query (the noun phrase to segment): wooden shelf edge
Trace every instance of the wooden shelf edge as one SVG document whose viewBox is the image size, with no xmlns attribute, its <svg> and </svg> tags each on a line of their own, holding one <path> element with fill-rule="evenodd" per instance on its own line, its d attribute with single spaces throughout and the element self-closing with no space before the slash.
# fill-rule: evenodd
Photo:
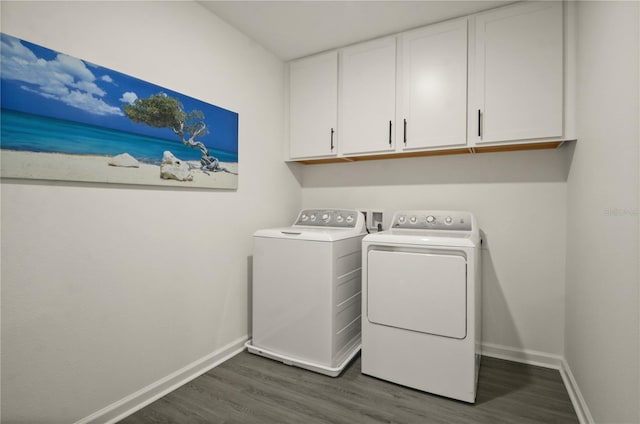
<svg viewBox="0 0 640 424">
<path fill-rule="evenodd" d="M 361 156 L 339 157 L 318 159 L 294 160 L 295 162 L 308 165 L 353 162 L 388 159 L 434 156 L 467 154 L 486 153 L 533 150 L 554 149 L 561 147 L 567 140 L 556 140 L 556 141 L 490 146 L 481 146 L 467 147 L 455 149 L 412 152 L 395 153 Z"/>
<path fill-rule="evenodd" d="M 474 149 L 476 153 L 484 153 L 499 152 L 514 151 L 537 150 L 550 149 L 554 149 L 560 147 L 564 142 L 564 140 L 553 141 L 536 143 L 515 144 L 509 145 L 484 146 L 476 146 Z"/>
<path fill-rule="evenodd" d="M 299 160 L 293 160 L 293 162 L 299 163 L 307 165 L 319 164 L 342 163 L 349 162 L 353 162 L 353 158 L 339 157 L 341 158 L 336 157 L 336 158 L 313 159 Z"/>
<path fill-rule="evenodd" d="M 295 159 L 290 162 L 300 163 L 304 165 L 317 165 L 325 163 L 336 163 L 353 162 L 353 158 L 326 158 L 322 159 Z"/>
<path fill-rule="evenodd" d="M 470 148 L 466 147 L 465 148 L 453 149 L 441 150 L 427 151 L 413 152 L 393 153 L 376 155 L 362 156 L 351 157 L 355 161 L 363 161 L 385 159 L 410 158 L 412 157 L 435 156 L 447 155 L 460 154 L 467 154 L 471 153 Z"/>
</svg>

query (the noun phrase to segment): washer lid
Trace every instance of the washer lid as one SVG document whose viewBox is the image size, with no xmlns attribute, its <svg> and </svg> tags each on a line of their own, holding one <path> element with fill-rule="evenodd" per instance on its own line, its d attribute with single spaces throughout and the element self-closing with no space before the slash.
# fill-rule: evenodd
<svg viewBox="0 0 640 424">
<path fill-rule="evenodd" d="M 357 231 L 353 229 L 319 228 L 312 228 L 297 226 L 286 227 L 258 230 L 253 237 L 266 238 L 273 238 L 299 240 L 311 241 L 330 242 L 355 237 L 362 237 L 365 231 Z"/>
</svg>

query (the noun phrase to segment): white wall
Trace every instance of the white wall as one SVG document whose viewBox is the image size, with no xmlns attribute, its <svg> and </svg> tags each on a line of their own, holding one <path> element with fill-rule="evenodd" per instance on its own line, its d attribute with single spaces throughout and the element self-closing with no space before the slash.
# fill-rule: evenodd
<svg viewBox="0 0 640 424">
<path fill-rule="evenodd" d="M 2 422 L 74 422 L 247 335 L 248 273 L 252 231 L 258 228 L 289 223 L 300 207 L 364 207 L 385 209 L 387 226 L 394 210 L 404 208 L 465 208 L 475 213 L 485 234 L 484 263 L 484 342 L 550 358 L 564 353 L 596 422 L 638 422 L 639 341 L 638 290 L 638 157 L 638 2 L 580 2 L 578 20 L 578 120 L 579 142 L 553 151 L 500 153 L 296 167 L 282 163 L 283 63 L 193 2 L 4 2 L 0 3 L 2 31 L 236 111 L 240 116 L 240 174 L 238 191 L 172 190 L 157 188 L 75 183 L 3 180 L 1 187 Z M 616 208 L 632 212 L 616 215 Z"/>
<path fill-rule="evenodd" d="M 639 277 L 638 265 L 639 203 L 639 79 L 639 2 L 578 2 L 577 29 L 577 95 L 578 139 L 568 180 L 568 204 L 567 227 L 568 232 L 566 332 L 565 356 L 595 423 L 636 423 L 640 421 L 638 405 L 640 397 L 639 380 Z"/>
<path fill-rule="evenodd" d="M 303 168 L 303 207 L 342 207 L 379 208 L 385 211 L 385 229 L 389 224 L 393 211 L 401 209 L 454 209 L 469 210 L 475 214 L 484 233 L 485 245 L 483 253 L 483 340 L 492 353 L 513 355 L 530 360 L 540 360 L 551 365 L 559 365 L 558 356 L 563 354 L 565 250 L 566 179 L 572 146 L 567 146 L 557 150 L 501 153 L 386 160 L 330 165 L 308 165 Z"/>
<path fill-rule="evenodd" d="M 290 223 L 300 206 L 300 186 L 291 169 L 282 160 L 283 116 L 283 63 L 196 3 L 181 2 L 1 2 L 3 32 L 151 82 L 239 113 L 239 187 L 237 191 L 183 190 L 99 184 L 2 180 L 2 276 L 2 422 L 72 423 L 247 335 L 248 323 L 248 273 L 252 244 L 251 234 L 258 228 Z"/>
</svg>

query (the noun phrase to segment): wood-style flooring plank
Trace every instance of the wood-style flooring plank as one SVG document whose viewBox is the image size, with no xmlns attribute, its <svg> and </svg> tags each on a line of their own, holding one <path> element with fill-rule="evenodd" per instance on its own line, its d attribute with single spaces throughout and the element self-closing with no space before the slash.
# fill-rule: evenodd
<svg viewBox="0 0 640 424">
<path fill-rule="evenodd" d="M 577 424 L 578 420 L 558 371 L 486 357 L 482 359 L 476 404 L 470 404 L 418 391 L 361 374 L 360 358 L 355 359 L 338 378 L 332 378 L 243 352 L 121 421 L 122 424 L 208 423 L 213 424 L 293 423 L 316 424 L 371 424 L 386 423 L 409 424 L 418 423 L 441 424 L 547 424 Z"/>
</svg>

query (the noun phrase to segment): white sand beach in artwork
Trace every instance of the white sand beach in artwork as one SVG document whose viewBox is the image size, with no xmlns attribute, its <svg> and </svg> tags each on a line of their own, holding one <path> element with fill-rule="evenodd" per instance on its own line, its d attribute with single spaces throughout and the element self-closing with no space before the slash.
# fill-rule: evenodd
<svg viewBox="0 0 640 424">
<path fill-rule="evenodd" d="M 238 176 L 227 172 L 209 172 L 209 176 L 199 169 L 199 162 L 192 162 L 196 168 L 192 170 L 193 181 L 182 181 L 162 179 L 160 175 L 160 166 L 141 163 L 139 168 L 128 168 L 108 165 L 111 157 L 104 156 L 75 155 L 52 153 L 42 153 L 1 150 L 0 155 L 0 168 L 2 177 L 15 178 L 95 182 L 167 186 L 172 187 L 196 187 L 226 189 L 236 189 Z M 220 163 L 220 166 L 234 173 L 238 173 L 238 163 Z"/>
</svg>

